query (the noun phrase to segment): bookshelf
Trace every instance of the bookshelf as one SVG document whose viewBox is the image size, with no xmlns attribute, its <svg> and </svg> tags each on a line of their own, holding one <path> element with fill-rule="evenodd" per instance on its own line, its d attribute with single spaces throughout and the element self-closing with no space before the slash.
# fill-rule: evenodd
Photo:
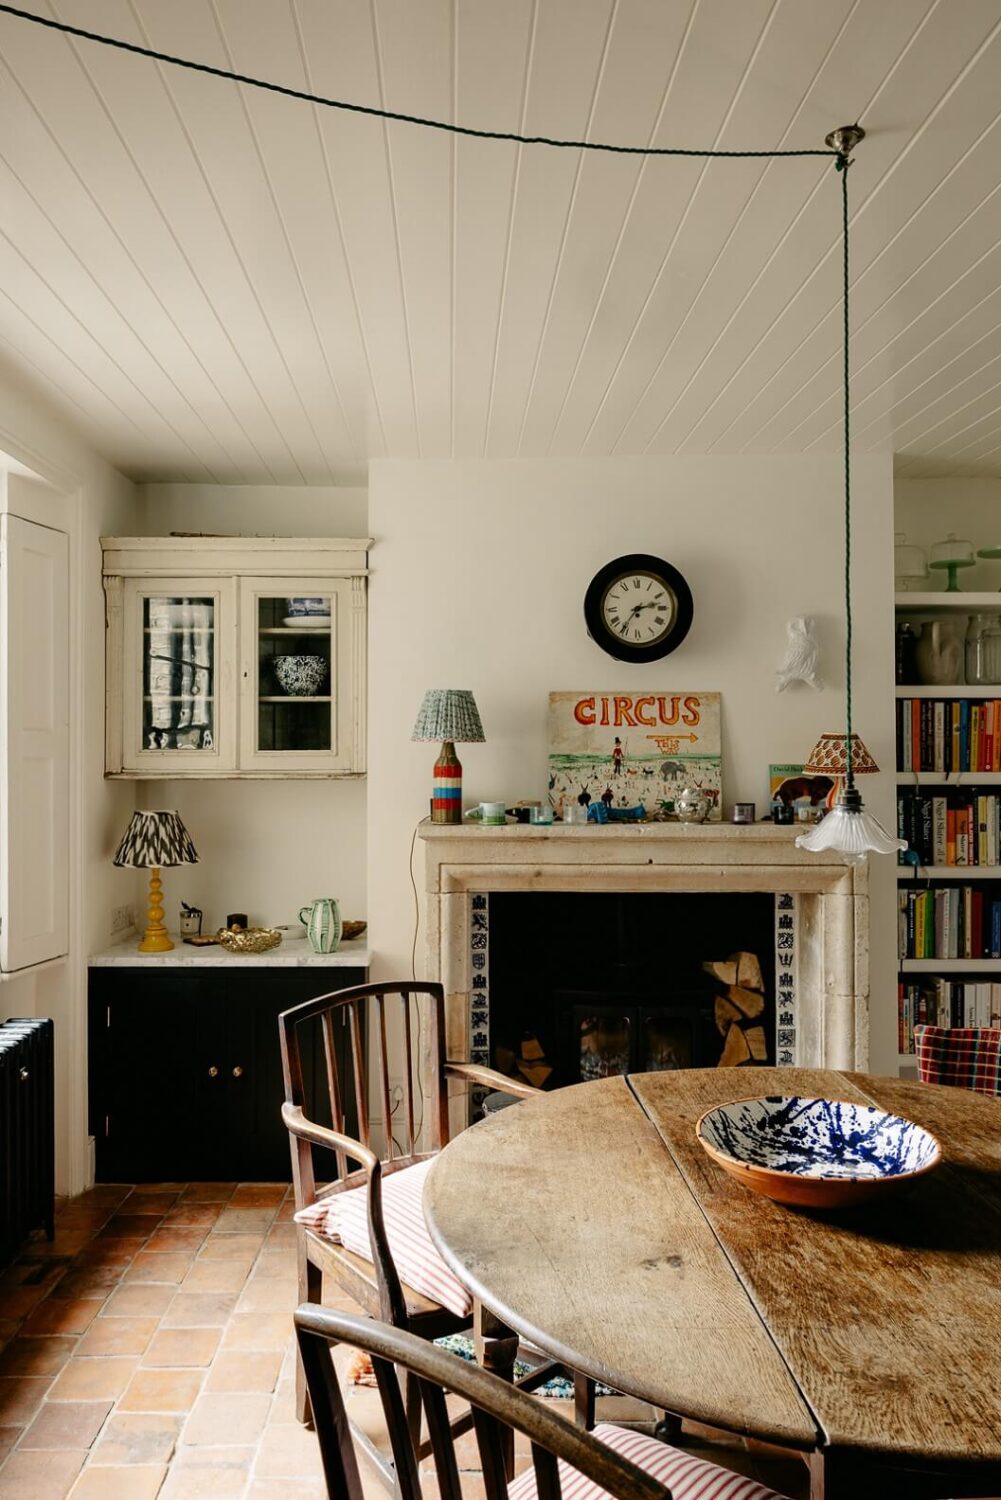
<svg viewBox="0 0 1001 1500">
<path fill-rule="evenodd" d="M 1001 945 L 998 919 L 1001 893 L 1001 769 L 1001 684 L 939 685 L 896 683 L 898 831 L 925 860 L 920 866 L 899 865 L 896 878 L 901 899 L 899 953 L 930 951 L 940 956 L 898 957 L 898 1070 L 914 1069 L 915 1058 L 903 1045 L 915 1021 L 923 1019 L 944 1024 L 988 1024 L 1001 998 Z M 1001 593 L 904 593 L 895 595 L 896 623 L 906 619 L 917 627 L 925 620 L 991 611 L 1001 613 Z M 970 951 L 974 956 L 942 956 Z"/>
</svg>

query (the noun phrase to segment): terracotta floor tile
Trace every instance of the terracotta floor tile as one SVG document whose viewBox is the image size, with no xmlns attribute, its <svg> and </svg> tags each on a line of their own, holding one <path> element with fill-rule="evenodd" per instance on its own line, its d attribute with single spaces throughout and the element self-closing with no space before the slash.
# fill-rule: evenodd
<svg viewBox="0 0 1001 1500">
<path fill-rule="evenodd" d="M 213 1226 L 213 1235 L 248 1234 L 265 1234 L 274 1222 L 276 1210 L 274 1207 L 247 1207 L 237 1208 L 226 1205 Z"/>
<path fill-rule="evenodd" d="M 113 1184 L 99 1184 L 85 1191 L 68 1202 L 70 1206 L 116 1206 L 125 1200 L 132 1190 L 129 1186 Z"/>
<path fill-rule="evenodd" d="M 229 1201 L 236 1189 L 237 1183 L 215 1183 L 203 1182 L 188 1185 L 183 1191 L 181 1196 L 182 1202 L 213 1202 L 224 1203 Z"/>
<path fill-rule="evenodd" d="M 146 1413 L 130 1414 L 117 1412 L 109 1417 L 102 1430 L 99 1441 L 93 1447 L 90 1462 L 92 1466 L 107 1465 L 142 1465 L 168 1462 L 174 1450 L 184 1418 L 181 1414 L 162 1414 Z"/>
<path fill-rule="evenodd" d="M 296 1260 L 294 1248 L 290 1249 L 266 1249 L 261 1251 L 253 1270 L 253 1277 L 283 1278 L 296 1277 Z"/>
<path fill-rule="evenodd" d="M 24 1339 L 16 1338 L 0 1353 L 0 1376 L 40 1376 L 56 1374 L 74 1351 L 79 1341 L 73 1336 L 49 1336 L 48 1337 Z"/>
<path fill-rule="evenodd" d="M 283 1356 L 278 1350 L 255 1353 L 240 1351 L 230 1352 L 220 1351 L 213 1360 L 205 1390 L 212 1393 L 270 1393 L 274 1391 L 278 1380 Z"/>
<path fill-rule="evenodd" d="M 254 1452 L 254 1448 L 206 1447 L 187 1448 L 182 1446 L 177 1449 L 171 1470 L 157 1500 L 226 1500 L 230 1497 L 242 1497 L 245 1493 Z"/>
<path fill-rule="evenodd" d="M 84 1229 L 61 1229 L 56 1232 L 54 1240 L 50 1242 L 43 1237 L 34 1237 L 29 1243 L 31 1255 L 46 1259 L 54 1257 L 72 1257 L 87 1245 L 94 1237 L 91 1231 Z"/>
<path fill-rule="evenodd" d="M 123 1267 L 114 1265 L 101 1265 L 70 1270 L 53 1289 L 52 1296 L 62 1300 L 95 1298 L 104 1301 L 122 1278 Z"/>
<path fill-rule="evenodd" d="M 154 1500 L 160 1491 L 166 1472 L 166 1466 L 162 1465 L 136 1466 L 120 1469 L 89 1465 L 83 1469 L 69 1493 L 69 1500 Z"/>
<path fill-rule="evenodd" d="M 279 1426 L 268 1426 L 260 1442 L 255 1467 L 255 1477 L 295 1476 L 318 1477 L 323 1473 L 318 1443 L 315 1434 L 297 1423 Z"/>
<path fill-rule="evenodd" d="M 121 1285 L 104 1305 L 102 1316 L 114 1317 L 121 1316 L 160 1316 L 168 1309 L 175 1294 L 174 1286 L 155 1283 L 130 1283 Z"/>
<path fill-rule="evenodd" d="M 289 1222 L 275 1223 L 268 1233 L 265 1242 L 269 1249 L 284 1248 L 294 1248 L 296 1243 L 296 1224 Z"/>
<path fill-rule="evenodd" d="M 87 1207 L 82 1205 L 76 1206 L 76 1199 L 73 1206 L 69 1207 L 55 1216 L 57 1229 L 77 1230 L 86 1229 L 96 1231 L 102 1227 L 114 1213 L 113 1205 Z"/>
<path fill-rule="evenodd" d="M 262 1393 L 200 1394 L 192 1409 L 182 1435 L 183 1443 L 188 1446 L 218 1445 L 221 1435 L 228 1443 L 252 1445 L 257 1444 L 264 1430 L 271 1402 L 269 1395 Z"/>
<path fill-rule="evenodd" d="M 119 1412 L 184 1412 L 189 1410 L 196 1400 L 204 1378 L 203 1370 L 152 1370 L 140 1369 L 133 1377 L 119 1404 Z"/>
<path fill-rule="evenodd" d="M 133 1185 L 131 1191 L 134 1195 L 139 1196 L 151 1194 L 169 1194 L 175 1197 L 184 1192 L 188 1184 L 181 1182 L 147 1182 Z"/>
<path fill-rule="evenodd" d="M 292 1329 L 292 1309 L 287 1313 L 234 1313 L 227 1323 L 223 1337 L 223 1348 L 230 1350 L 248 1350 L 258 1352 L 277 1350 L 283 1353 Z"/>
<path fill-rule="evenodd" d="M 237 1298 L 235 1293 L 215 1292 L 189 1292 L 182 1290 L 176 1294 L 170 1307 L 163 1317 L 163 1328 L 204 1327 L 220 1327 L 226 1324 L 233 1313 Z"/>
<path fill-rule="evenodd" d="M 101 1303 L 96 1300 L 75 1300 L 69 1301 L 50 1298 L 41 1304 L 20 1329 L 23 1336 L 82 1333 L 101 1309 Z"/>
<path fill-rule="evenodd" d="M 134 1259 L 125 1271 L 124 1278 L 125 1282 L 158 1282 L 178 1284 L 182 1281 L 193 1263 L 190 1255 L 174 1254 L 158 1254 L 143 1250 Z"/>
<path fill-rule="evenodd" d="M 240 1295 L 237 1306 L 237 1312 L 291 1312 L 298 1304 L 299 1299 L 294 1285 L 285 1280 L 264 1278 L 247 1282 Z"/>
<path fill-rule="evenodd" d="M 53 1452 L 20 1450 L 10 1455 L 0 1472 L 0 1500 L 64 1500 L 86 1457 L 86 1450 Z"/>
<path fill-rule="evenodd" d="M 264 1235 L 220 1235 L 210 1234 L 203 1244 L 198 1256 L 198 1260 L 210 1260 L 230 1259 L 245 1262 L 248 1268 L 264 1244 Z"/>
<path fill-rule="evenodd" d="M 213 1225 L 223 1209 L 223 1205 L 219 1203 L 205 1203 L 189 1201 L 180 1201 L 166 1216 L 163 1227 L 208 1226 Z"/>
<path fill-rule="evenodd" d="M 284 1425 L 293 1423 L 298 1420 L 294 1378 L 280 1380 L 276 1389 L 269 1418 L 268 1425 Z"/>
<path fill-rule="evenodd" d="M 240 1260 L 205 1260 L 200 1258 L 192 1264 L 180 1286 L 183 1292 L 208 1291 L 237 1292 L 242 1290 L 249 1274 L 246 1267 Z"/>
<path fill-rule="evenodd" d="M 247 1500 L 327 1500 L 327 1491 L 324 1480 L 318 1478 L 284 1477 L 279 1479 L 270 1478 L 254 1479 L 247 1494 Z"/>
<path fill-rule="evenodd" d="M 18 1449 L 86 1449 L 91 1446 L 102 1427 L 112 1407 L 112 1400 L 95 1401 L 90 1399 L 81 1401 L 45 1402 L 25 1434 Z"/>
<path fill-rule="evenodd" d="M 120 1212 L 164 1215 L 175 1207 L 180 1198 L 180 1189 L 166 1190 L 157 1187 L 144 1192 L 136 1189 L 120 1210 Z"/>
<path fill-rule="evenodd" d="M 245 1183 L 238 1185 L 230 1201 L 230 1207 L 237 1208 L 276 1207 L 282 1203 L 287 1195 L 288 1183 L 273 1184 L 265 1183 Z"/>
<path fill-rule="evenodd" d="M 160 1228 L 150 1239 L 144 1249 L 151 1254 L 164 1254 L 193 1256 L 199 1249 L 208 1232 L 208 1226 L 189 1226 L 177 1228 Z"/>
<path fill-rule="evenodd" d="M 88 1357 L 112 1355 L 140 1355 L 146 1349 L 158 1326 L 158 1319 L 154 1317 L 100 1317 L 93 1322 L 78 1343 L 76 1354 L 81 1357 Z"/>
<path fill-rule="evenodd" d="M 153 1233 L 161 1221 L 162 1215 L 152 1212 L 150 1213 L 119 1213 L 110 1218 L 99 1233 L 98 1238 L 128 1238 L 132 1237 L 144 1239 Z"/>
<path fill-rule="evenodd" d="M 136 1356 L 98 1356 L 72 1359 L 65 1365 L 48 1392 L 47 1401 L 96 1401 L 105 1399 L 114 1400 L 121 1395 L 139 1364 Z"/>
<path fill-rule="evenodd" d="M 282 1222 L 292 1220 L 296 1211 L 296 1205 L 293 1199 L 288 1199 L 280 1205 L 277 1217 L 277 1221 Z"/>
<path fill-rule="evenodd" d="M 0 1426 L 0 1465 L 20 1437 L 23 1431 L 22 1427 Z"/>
<path fill-rule="evenodd" d="M 44 1285 L 22 1285 L 0 1288 L 0 1318 L 15 1320 L 27 1318 L 48 1293 L 48 1288 Z"/>
<path fill-rule="evenodd" d="M 127 1239 L 96 1239 L 75 1257 L 74 1265 L 79 1268 L 105 1265 L 110 1266 L 115 1265 L 125 1267 L 145 1243 L 144 1239 L 129 1238 Z"/>
<path fill-rule="evenodd" d="M 153 1339 L 142 1360 L 143 1368 L 206 1367 L 212 1362 L 221 1336 L 220 1329 L 212 1327 L 184 1327 L 173 1329 L 161 1329 Z"/>
<path fill-rule="evenodd" d="M 20 1331 L 21 1325 L 18 1320 L 10 1319 L 0 1319 L 0 1349 Z"/>
<path fill-rule="evenodd" d="M 0 1377 L 0 1426 L 24 1426 L 31 1420 L 51 1383 L 51 1376 L 31 1377 Z"/>
</svg>

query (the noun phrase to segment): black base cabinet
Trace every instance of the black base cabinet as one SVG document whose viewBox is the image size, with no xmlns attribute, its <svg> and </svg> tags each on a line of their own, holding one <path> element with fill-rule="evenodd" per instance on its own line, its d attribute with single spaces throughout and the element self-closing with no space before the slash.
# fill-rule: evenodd
<svg viewBox="0 0 1001 1500">
<path fill-rule="evenodd" d="M 280 1114 L 283 1092 L 277 1017 L 284 1010 L 313 997 L 366 981 L 364 969 L 245 965 L 231 968 L 94 966 L 89 972 L 89 1068 L 90 1128 L 96 1143 L 96 1179 L 100 1182 L 187 1181 L 288 1181 L 291 1177 L 289 1139 Z M 304 1042 L 307 1101 L 322 1096 L 323 1051 Z"/>
</svg>

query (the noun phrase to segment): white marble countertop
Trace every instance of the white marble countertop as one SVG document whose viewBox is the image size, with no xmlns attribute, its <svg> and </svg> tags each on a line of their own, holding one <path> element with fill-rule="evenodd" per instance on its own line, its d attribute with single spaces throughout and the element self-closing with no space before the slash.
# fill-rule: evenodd
<svg viewBox="0 0 1001 1500">
<path fill-rule="evenodd" d="M 130 933 L 125 939 L 89 957 L 88 964 L 95 967 L 120 966 L 158 968 L 224 966 L 345 967 L 367 968 L 371 961 L 371 950 L 360 940 L 345 942 L 332 954 L 315 954 L 305 937 L 284 935 L 280 946 L 260 954 L 232 954 L 218 946 L 194 946 L 184 943 L 179 935 L 171 933 L 175 948 L 165 953 L 146 954 L 138 951 L 139 933 Z"/>
</svg>

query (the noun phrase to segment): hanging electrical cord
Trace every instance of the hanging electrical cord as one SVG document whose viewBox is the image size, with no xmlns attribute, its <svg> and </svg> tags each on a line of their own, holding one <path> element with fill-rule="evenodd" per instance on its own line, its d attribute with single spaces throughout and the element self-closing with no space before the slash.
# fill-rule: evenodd
<svg viewBox="0 0 1001 1500">
<path fill-rule="evenodd" d="M 72 25 L 6 4 L 0 4 L 0 12 L 66 35 L 127 52 L 159 62 L 328 108 L 421 127 L 476 139 L 505 141 L 521 144 L 649 157 L 739 158 L 808 157 L 829 157 L 838 155 L 833 148 L 744 149 L 659 147 L 635 146 L 524 135 L 516 132 L 492 131 L 330 98 L 175 55 Z"/>
</svg>

